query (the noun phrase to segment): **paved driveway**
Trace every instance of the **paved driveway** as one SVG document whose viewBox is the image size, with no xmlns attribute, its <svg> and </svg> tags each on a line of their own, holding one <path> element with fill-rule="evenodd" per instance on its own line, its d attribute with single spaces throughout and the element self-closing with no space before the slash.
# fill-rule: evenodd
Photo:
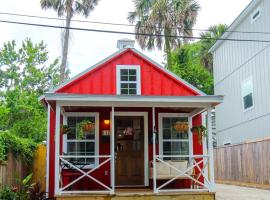
<svg viewBox="0 0 270 200">
<path fill-rule="evenodd" d="M 216 187 L 216 200 L 270 200 L 270 190 L 265 190 L 252 188 L 242 187 L 230 185 L 217 184 Z"/>
</svg>

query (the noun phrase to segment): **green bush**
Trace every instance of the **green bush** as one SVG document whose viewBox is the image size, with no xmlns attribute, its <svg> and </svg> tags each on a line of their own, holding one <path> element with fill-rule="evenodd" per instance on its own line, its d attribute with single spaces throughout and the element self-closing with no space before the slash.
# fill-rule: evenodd
<svg viewBox="0 0 270 200">
<path fill-rule="evenodd" d="M 18 198 L 18 196 L 16 192 L 10 187 L 6 187 L 1 191 L 0 192 L 0 199 L 3 200 L 14 200 Z"/>
<path fill-rule="evenodd" d="M 0 131 L 0 161 L 6 161 L 8 152 L 10 151 L 16 156 L 20 156 L 25 163 L 30 164 L 31 164 L 37 144 L 31 139 L 29 139 L 21 138 L 7 131 Z"/>
</svg>

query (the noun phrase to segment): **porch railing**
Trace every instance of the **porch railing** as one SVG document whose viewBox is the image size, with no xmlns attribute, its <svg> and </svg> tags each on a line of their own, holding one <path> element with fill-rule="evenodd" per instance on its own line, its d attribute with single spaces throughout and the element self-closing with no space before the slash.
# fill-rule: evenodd
<svg viewBox="0 0 270 200">
<path fill-rule="evenodd" d="M 154 191 L 155 193 L 166 192 L 171 192 L 192 191 L 210 191 L 210 185 L 211 185 L 208 177 L 209 157 L 208 155 L 156 155 L 154 156 L 153 165 L 153 170 Z M 157 162 L 161 162 L 164 165 L 170 168 L 170 170 L 174 170 L 176 173 L 173 178 L 171 178 L 164 183 L 158 186 L 157 183 L 158 178 L 157 171 Z M 181 179 L 190 180 L 190 188 L 182 189 L 181 188 L 177 189 L 166 189 L 165 187 L 172 182 L 180 178 L 181 176 Z M 184 159 L 188 161 L 188 164 L 186 169 L 180 169 L 174 166 L 169 162 L 167 162 L 169 157 L 169 159 L 178 160 L 182 160 Z"/>
<path fill-rule="evenodd" d="M 60 166 L 59 181 L 60 179 L 59 186 L 59 194 L 72 193 L 114 193 L 114 187 L 105 184 L 93 176 L 92 173 L 103 166 L 108 163 L 112 164 L 113 157 L 110 155 L 99 155 L 87 156 L 61 155 L 59 156 L 60 160 Z M 84 178 L 87 177 L 99 185 L 103 188 L 105 189 L 101 190 L 70 190 L 69 188 L 76 183 L 77 183 L 82 179 Z M 74 171 L 79 172 L 80 176 L 74 180 L 70 182 L 65 185 L 63 183 L 63 176 L 62 172 L 67 169 L 71 169 Z M 80 159 L 96 159 L 100 160 L 99 164 L 96 164 L 89 168 L 83 168 L 71 161 L 73 158 L 73 160 Z"/>
</svg>

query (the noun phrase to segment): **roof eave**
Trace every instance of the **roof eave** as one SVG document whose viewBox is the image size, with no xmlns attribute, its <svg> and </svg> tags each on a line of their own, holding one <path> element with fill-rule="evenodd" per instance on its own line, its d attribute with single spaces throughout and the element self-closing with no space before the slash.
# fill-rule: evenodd
<svg viewBox="0 0 270 200">
<path fill-rule="evenodd" d="M 57 93 L 53 94 L 49 93 L 45 95 L 45 100 L 49 101 L 53 101 L 76 102 L 107 102 L 116 103 L 123 102 L 132 103 L 132 105 L 136 105 L 136 103 L 144 104 L 144 103 L 148 105 L 157 103 L 171 104 L 178 103 L 176 104 L 183 103 L 203 103 L 209 105 L 215 106 L 223 102 L 224 97 L 220 95 L 214 96 L 215 95 L 207 96 L 132 96 L 110 95 L 85 95 L 63 94 Z"/>
</svg>

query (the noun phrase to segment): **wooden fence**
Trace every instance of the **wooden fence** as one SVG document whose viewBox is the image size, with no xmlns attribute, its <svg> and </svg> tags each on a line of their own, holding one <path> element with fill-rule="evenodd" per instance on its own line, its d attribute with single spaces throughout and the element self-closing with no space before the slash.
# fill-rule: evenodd
<svg viewBox="0 0 270 200">
<path fill-rule="evenodd" d="M 46 146 L 42 144 L 37 147 L 34 158 L 33 162 L 33 166 L 31 167 L 26 166 L 22 160 L 18 157 L 16 157 L 11 153 L 8 154 L 7 161 L 3 163 L 0 164 L 0 189 L 4 187 L 5 186 L 15 186 L 19 187 L 22 180 L 28 175 L 32 172 L 33 172 L 33 177 L 32 182 L 39 182 L 41 185 L 42 191 L 45 191 L 46 187 Z"/>
<path fill-rule="evenodd" d="M 9 153 L 7 156 L 7 161 L 0 164 L 0 188 L 2 188 L 5 186 L 15 186 L 20 187 L 21 180 L 23 180 L 30 172 L 30 170 L 19 157 L 15 157 L 12 153 Z"/>
<path fill-rule="evenodd" d="M 250 185 L 258 185 L 263 187 L 270 188 L 270 139 L 266 139 L 258 141 L 248 142 L 241 144 L 219 147 L 214 149 L 215 165 L 215 177 L 218 182 L 236 182 L 245 184 Z"/>
<path fill-rule="evenodd" d="M 37 147 L 37 148 L 33 162 L 33 182 L 38 183 L 36 182 L 40 183 L 42 192 L 43 191 L 46 191 L 46 146 L 42 144 Z"/>
</svg>

